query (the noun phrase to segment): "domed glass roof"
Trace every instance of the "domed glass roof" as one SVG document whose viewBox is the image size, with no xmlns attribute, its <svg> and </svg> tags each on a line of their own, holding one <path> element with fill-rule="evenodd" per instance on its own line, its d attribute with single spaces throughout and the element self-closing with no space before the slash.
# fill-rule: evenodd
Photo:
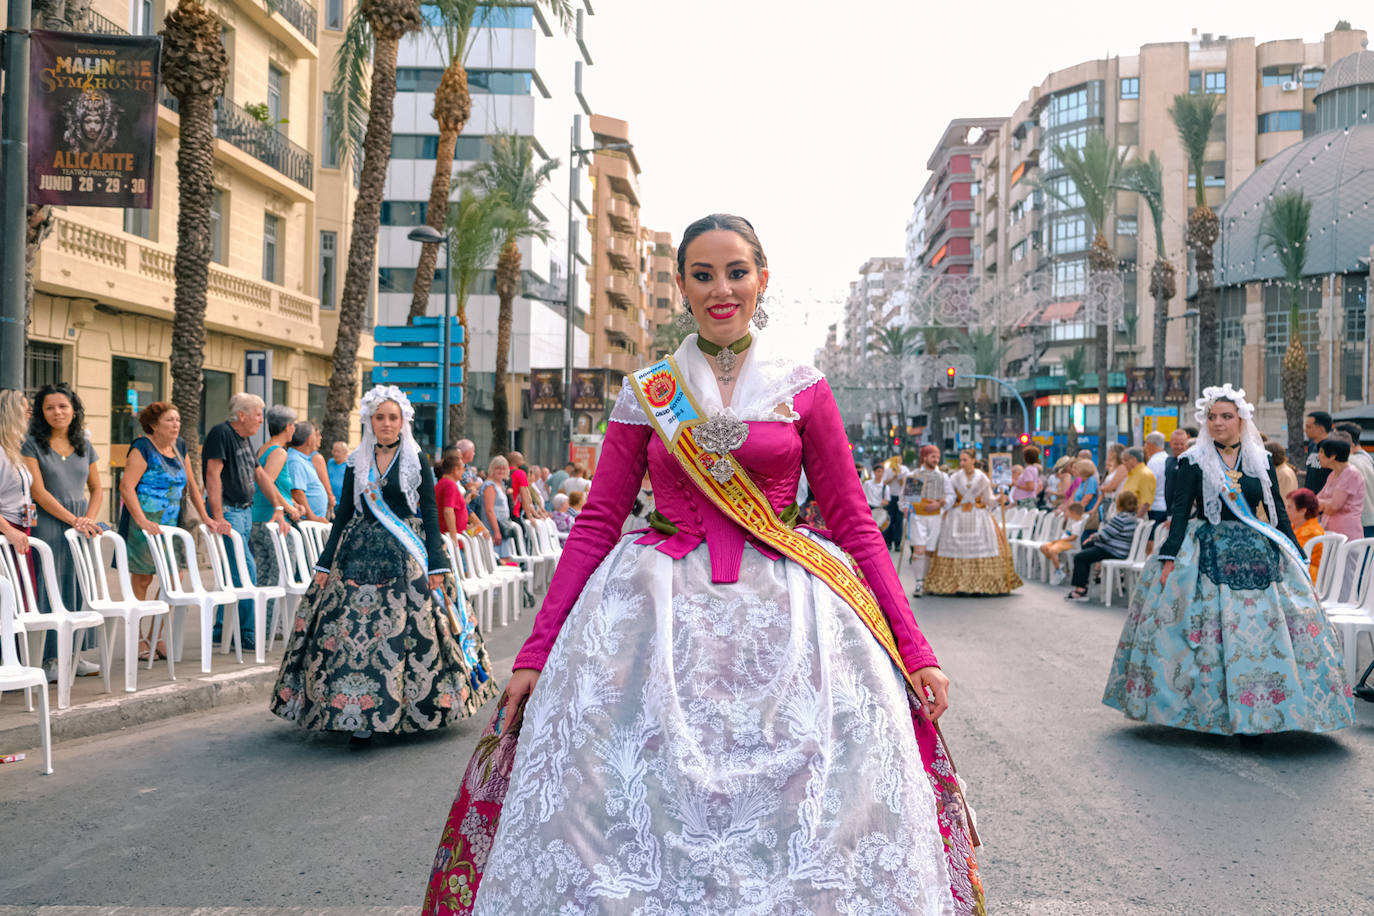
<svg viewBox="0 0 1374 916">
<path fill-rule="evenodd" d="M 1327 71 L 1314 94 L 1314 99 L 1332 91 L 1354 85 L 1374 83 L 1374 51 L 1365 49 L 1340 59 Z"/>
</svg>

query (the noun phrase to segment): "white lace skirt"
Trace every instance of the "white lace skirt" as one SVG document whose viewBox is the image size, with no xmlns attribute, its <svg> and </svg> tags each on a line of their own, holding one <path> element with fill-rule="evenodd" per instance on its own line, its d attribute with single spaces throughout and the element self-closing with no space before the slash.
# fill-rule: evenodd
<svg viewBox="0 0 1374 916">
<path fill-rule="evenodd" d="M 680 561 L 625 538 L 594 574 L 563 628 L 526 711 L 508 793 L 474 910 L 486 916 L 517 914 L 952 914 L 953 902 L 931 784 L 924 773 L 901 682 L 890 660 L 850 608 L 822 583 L 792 561 L 771 561 L 747 546 L 738 584 L 714 585 L 704 544 Z"/>
</svg>

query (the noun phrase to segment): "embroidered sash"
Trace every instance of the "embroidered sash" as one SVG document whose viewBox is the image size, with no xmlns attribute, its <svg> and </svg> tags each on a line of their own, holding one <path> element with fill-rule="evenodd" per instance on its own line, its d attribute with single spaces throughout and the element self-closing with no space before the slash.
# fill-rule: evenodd
<svg viewBox="0 0 1374 916">
<path fill-rule="evenodd" d="M 849 566 L 802 532 L 783 525 L 768 500 L 739 465 L 729 457 L 707 451 L 697 441 L 692 428 L 705 422 L 705 414 L 689 390 L 685 377 L 671 356 L 632 374 L 633 390 L 651 424 L 687 475 L 704 495 L 731 520 L 821 580 L 853 609 L 902 675 L 916 709 L 922 709 L 922 694 L 901 657 L 892 629 L 870 589 Z M 970 817 L 968 823 L 974 846 L 980 845 Z M 946 743 L 933 721 L 942 748 Z M 728 474 L 717 466 L 728 461 Z"/>
<path fill-rule="evenodd" d="M 383 498 L 380 485 L 377 480 L 375 462 L 369 467 L 367 483 L 363 490 L 363 498 L 377 519 L 417 563 L 424 574 L 428 575 L 429 565 L 426 547 L 416 532 L 401 520 Z M 490 677 L 480 663 L 476 652 L 474 626 L 464 607 L 461 585 L 455 578 L 454 585 L 459 600 L 453 601 L 442 587 L 431 591 L 434 599 L 447 613 L 452 630 L 456 637 L 468 666 L 474 690 Z"/>
</svg>

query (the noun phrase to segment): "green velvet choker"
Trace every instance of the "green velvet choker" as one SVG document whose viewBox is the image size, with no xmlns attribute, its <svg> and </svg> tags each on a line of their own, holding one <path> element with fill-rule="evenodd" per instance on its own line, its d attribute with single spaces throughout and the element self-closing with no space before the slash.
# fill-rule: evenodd
<svg viewBox="0 0 1374 916">
<path fill-rule="evenodd" d="M 697 340 L 697 347 L 709 357 L 715 357 L 723 350 L 727 348 L 709 341 L 698 333 Z M 747 333 L 746 335 L 729 345 L 728 349 L 736 354 L 740 354 L 752 344 L 752 333 Z"/>
</svg>

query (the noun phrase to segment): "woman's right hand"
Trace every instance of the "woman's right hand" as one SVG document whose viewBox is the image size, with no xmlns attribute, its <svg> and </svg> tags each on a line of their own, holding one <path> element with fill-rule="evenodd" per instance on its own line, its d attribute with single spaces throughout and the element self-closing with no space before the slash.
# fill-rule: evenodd
<svg viewBox="0 0 1374 916">
<path fill-rule="evenodd" d="M 23 555 L 28 553 L 29 549 L 29 538 L 24 532 L 16 528 L 12 528 L 11 530 L 6 532 L 5 536 L 17 553 Z"/>
<path fill-rule="evenodd" d="M 1175 561 L 1171 560 L 1167 560 L 1162 563 L 1162 571 L 1160 579 L 1161 586 L 1165 585 L 1175 566 Z"/>
<path fill-rule="evenodd" d="M 138 523 L 138 527 L 142 530 L 150 537 L 154 537 L 160 535 L 160 526 L 156 523 L 146 518 Z"/>
<path fill-rule="evenodd" d="M 526 701 L 534 688 L 540 676 L 540 670 L 522 668 L 514 671 L 504 693 L 504 709 L 503 724 L 505 728 L 510 728 L 512 724 L 516 722 L 516 716 L 520 713 L 522 704 Z"/>
</svg>

